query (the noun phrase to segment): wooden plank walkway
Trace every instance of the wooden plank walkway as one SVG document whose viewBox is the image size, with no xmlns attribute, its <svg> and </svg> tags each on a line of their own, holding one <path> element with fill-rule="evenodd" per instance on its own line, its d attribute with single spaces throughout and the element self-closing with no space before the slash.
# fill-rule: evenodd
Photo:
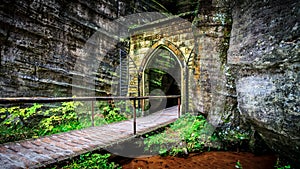
<svg viewBox="0 0 300 169">
<path fill-rule="evenodd" d="M 110 146 L 134 137 L 133 132 L 133 120 L 127 120 L 121 122 L 95 127 L 86 128 L 86 129 L 72 131 L 43 137 L 36 139 L 32 139 L 9 143 L 1 144 L 0 147 L 0 169 L 25 168 L 37 168 L 73 157 L 86 152 Z M 178 111 L 177 105 L 144 117 L 137 118 L 137 135 L 141 135 L 167 125 L 173 122 L 177 119 Z"/>
</svg>

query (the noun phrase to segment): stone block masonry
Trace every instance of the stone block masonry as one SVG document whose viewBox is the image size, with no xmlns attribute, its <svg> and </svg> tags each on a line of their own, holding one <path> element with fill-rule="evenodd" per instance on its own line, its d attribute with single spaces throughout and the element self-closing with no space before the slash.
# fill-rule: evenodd
<svg viewBox="0 0 300 169">
<path fill-rule="evenodd" d="M 189 111 L 196 111 L 208 114 L 210 113 L 212 105 L 216 103 L 215 100 L 222 100 L 223 95 L 216 93 L 226 93 L 224 88 L 226 83 L 225 74 L 222 70 L 223 63 L 221 57 L 222 53 L 226 53 L 227 49 L 221 48 L 223 42 L 230 37 L 225 33 L 230 31 L 230 24 L 226 21 L 221 22 L 222 18 L 213 20 L 220 14 L 227 15 L 222 11 L 215 11 L 210 13 L 209 19 L 204 21 L 201 19 L 204 14 L 199 14 L 192 23 L 187 20 L 177 18 L 162 19 L 150 24 L 146 24 L 131 30 L 130 49 L 130 57 L 132 57 L 135 62 L 136 70 L 132 72 L 132 77 L 137 76 L 138 71 L 142 70 L 145 66 L 145 60 L 150 60 L 156 49 L 163 47 L 173 52 L 180 61 L 184 70 L 182 70 L 184 78 L 189 77 L 181 82 L 180 86 L 184 86 L 181 90 L 181 95 L 189 98 L 183 98 L 183 103 L 188 103 Z M 132 90 L 129 89 L 131 93 L 137 95 L 137 91 L 136 87 L 132 85 Z M 217 112 L 212 116 L 219 116 L 222 110 L 211 110 Z M 137 84 L 137 78 L 132 78 L 133 84 Z M 145 90 L 141 84 L 139 91 Z M 218 107 L 222 107 L 223 102 L 218 105 Z M 179 65 L 177 69 L 181 69 Z"/>
</svg>

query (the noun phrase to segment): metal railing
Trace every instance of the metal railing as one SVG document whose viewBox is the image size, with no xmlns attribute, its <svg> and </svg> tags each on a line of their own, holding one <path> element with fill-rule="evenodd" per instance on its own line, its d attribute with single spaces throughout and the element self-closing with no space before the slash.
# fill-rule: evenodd
<svg viewBox="0 0 300 169">
<path fill-rule="evenodd" d="M 40 97 L 25 97 L 5 98 L 0 98 L 0 104 L 8 104 L 29 103 L 55 103 L 60 102 L 81 101 L 91 101 L 91 111 L 92 115 L 91 116 L 92 126 L 94 126 L 94 119 L 95 115 L 94 102 L 97 101 L 102 101 L 123 100 L 131 100 L 133 103 L 133 134 L 136 135 L 136 109 L 137 109 L 136 105 L 136 101 L 142 100 L 143 101 L 147 99 L 156 99 L 167 98 L 165 99 L 177 98 L 178 110 L 177 115 L 179 119 L 180 116 L 181 96 L 179 95 L 171 95 L 167 96 L 150 96 L 130 97 L 117 96 L 115 97 L 58 97 L 54 98 Z M 144 102 L 142 105 L 142 111 L 144 111 Z"/>
</svg>

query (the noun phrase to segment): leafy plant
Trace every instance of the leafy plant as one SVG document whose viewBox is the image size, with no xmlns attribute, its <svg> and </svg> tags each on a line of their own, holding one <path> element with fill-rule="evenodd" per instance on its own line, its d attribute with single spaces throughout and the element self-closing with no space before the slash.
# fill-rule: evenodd
<svg viewBox="0 0 300 169">
<path fill-rule="evenodd" d="M 19 125 L 23 125 L 27 126 L 30 125 L 30 121 L 33 116 L 36 116 L 42 112 L 39 109 L 43 106 L 40 104 L 32 104 L 34 105 L 28 108 L 21 108 L 18 106 L 7 108 L 2 108 L 0 109 L 0 113 L 6 113 L 0 118 L 4 118 L 4 119 L 1 124 L 9 128 L 13 128 Z M 5 117 L 6 115 L 6 119 Z"/>
<path fill-rule="evenodd" d="M 65 102 L 60 105 L 62 106 L 48 108 L 40 104 L 34 104 L 30 107 L 25 108 L 21 108 L 17 106 L 6 108 L 0 108 L 1 119 L 0 128 L 1 132 L 0 139 L 0 143 L 25 139 L 30 138 L 35 138 L 39 136 L 72 130 L 77 129 L 84 127 L 79 124 L 77 115 L 75 111 L 76 108 L 82 104 L 79 102 Z"/>
<path fill-rule="evenodd" d="M 2 119 L 0 125 L 0 143 L 8 142 L 34 137 L 36 137 L 38 132 L 38 128 L 37 128 L 39 121 L 37 120 L 40 116 L 41 110 L 42 105 L 38 104 L 33 104 L 31 107 L 27 108 L 20 108 L 19 106 L 15 106 L 7 108 L 0 108 L 1 118 Z"/>
<path fill-rule="evenodd" d="M 158 152 L 163 155 L 169 154 L 171 155 L 186 154 L 192 151 L 202 151 L 206 142 L 210 140 L 207 136 L 207 131 L 210 130 L 209 125 L 203 116 L 195 116 L 187 114 L 179 119 L 170 126 L 165 132 L 147 137 L 144 141 L 144 143 L 146 146 L 145 150 L 152 152 Z"/>
<path fill-rule="evenodd" d="M 68 168 L 77 169 L 85 169 L 89 168 L 98 169 L 111 169 L 122 168 L 117 164 L 116 164 L 113 162 L 108 162 L 108 158 L 110 157 L 110 154 L 104 154 L 104 155 L 96 153 L 87 153 L 80 156 L 78 160 L 72 160 L 74 161 L 70 164 L 63 167 L 63 168 L 68 169 Z"/>
<path fill-rule="evenodd" d="M 42 133 L 39 134 L 44 135 L 51 134 L 64 131 L 69 131 L 65 129 L 67 128 L 65 127 L 69 126 L 69 129 L 73 129 L 70 124 L 78 124 L 78 117 L 75 110 L 78 106 L 82 105 L 82 103 L 80 102 L 64 102 L 63 101 L 62 106 L 54 108 L 49 109 L 45 111 L 44 115 L 49 117 L 42 120 L 39 125 L 42 130 Z M 58 130 L 59 128 L 54 129 L 56 125 L 57 126 L 61 126 L 59 125 L 66 126 L 61 128 L 63 130 Z M 78 129 L 76 126 L 75 129 Z"/>
<path fill-rule="evenodd" d="M 125 104 L 125 102 L 117 102 L 117 104 L 115 104 L 111 102 L 99 102 L 98 104 L 100 111 L 100 112 L 103 116 L 107 123 L 117 122 L 119 121 L 126 120 L 128 116 L 125 114 L 130 112 L 130 110 Z M 125 112 L 122 113 L 121 111 L 121 107 L 123 107 L 125 108 Z"/>
<path fill-rule="evenodd" d="M 235 165 L 235 168 L 242 169 L 242 166 L 239 160 L 238 160 Z"/>
<path fill-rule="evenodd" d="M 291 165 L 288 164 L 284 165 L 282 163 L 279 159 L 280 158 L 277 158 L 276 163 L 274 167 L 277 169 L 291 169 L 292 168 Z"/>
</svg>

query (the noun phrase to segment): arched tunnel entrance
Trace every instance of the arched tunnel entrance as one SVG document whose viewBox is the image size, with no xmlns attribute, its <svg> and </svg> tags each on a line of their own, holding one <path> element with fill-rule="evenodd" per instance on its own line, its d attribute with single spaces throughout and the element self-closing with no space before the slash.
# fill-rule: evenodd
<svg viewBox="0 0 300 169">
<path fill-rule="evenodd" d="M 181 95 L 182 91 L 181 86 L 182 88 L 182 66 L 180 62 L 173 52 L 166 47 L 160 46 L 152 53 L 145 64 L 143 71 L 143 95 L 155 96 L 174 95 Z M 150 99 L 150 101 L 145 103 L 145 108 L 153 112 L 177 105 L 177 99 L 171 98 L 173 99 L 169 99 L 163 98 L 165 99 Z"/>
</svg>

